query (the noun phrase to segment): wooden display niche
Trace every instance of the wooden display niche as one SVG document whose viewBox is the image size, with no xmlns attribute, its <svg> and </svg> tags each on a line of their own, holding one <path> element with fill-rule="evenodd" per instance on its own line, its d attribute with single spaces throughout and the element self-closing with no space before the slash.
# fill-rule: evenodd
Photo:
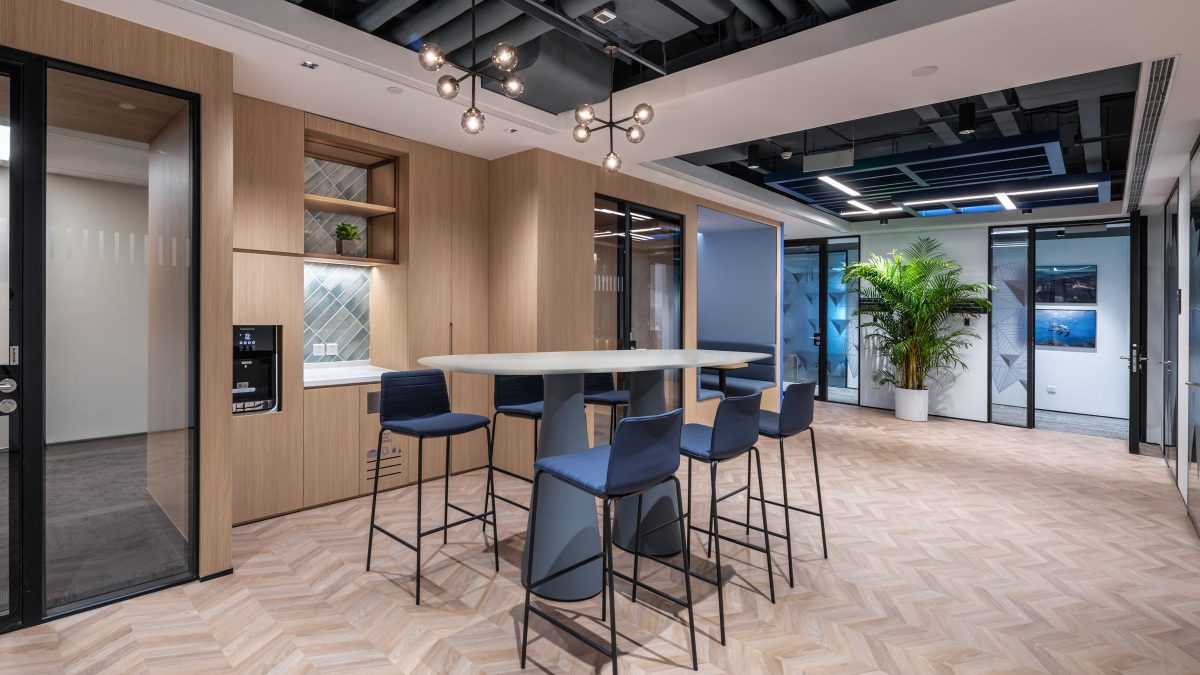
<svg viewBox="0 0 1200 675">
<path fill-rule="evenodd" d="M 317 138 L 309 136 L 305 140 L 305 156 L 367 169 L 367 201 L 355 201 L 321 195 L 304 194 L 304 209 L 367 218 L 365 256 L 338 255 L 334 253 L 305 251 L 304 259 L 319 262 L 367 265 L 398 264 L 399 213 L 402 178 L 400 168 L 403 164 L 400 157 L 382 154 L 377 150 L 355 146 L 352 142 L 323 137 Z"/>
</svg>

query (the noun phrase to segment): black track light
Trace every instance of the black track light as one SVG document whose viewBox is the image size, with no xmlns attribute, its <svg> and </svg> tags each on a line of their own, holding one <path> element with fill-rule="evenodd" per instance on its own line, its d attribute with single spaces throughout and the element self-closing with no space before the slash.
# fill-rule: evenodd
<svg viewBox="0 0 1200 675">
<path fill-rule="evenodd" d="M 748 145 L 747 156 L 747 164 L 748 168 L 757 170 L 760 166 L 760 147 L 757 143 Z"/>
<path fill-rule="evenodd" d="M 976 105 L 972 102 L 967 102 L 959 105 L 958 118 L 958 135 L 970 135 L 976 133 Z"/>
</svg>

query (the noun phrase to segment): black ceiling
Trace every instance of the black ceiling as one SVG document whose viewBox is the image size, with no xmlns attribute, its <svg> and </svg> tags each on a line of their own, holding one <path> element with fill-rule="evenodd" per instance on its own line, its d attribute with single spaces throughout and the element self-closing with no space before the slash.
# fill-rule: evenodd
<svg viewBox="0 0 1200 675">
<path fill-rule="evenodd" d="M 998 207 L 997 199 L 959 199 L 1000 192 L 1026 193 L 1012 198 L 1019 209 L 1120 199 L 1123 194 L 1139 69 L 1135 64 L 895 112 L 684 155 L 682 160 L 716 169 L 843 218 L 860 220 L 992 210 Z M 973 134 L 960 135 L 959 109 L 966 102 L 976 109 L 976 130 Z M 820 178 L 831 178 L 861 194 L 857 199 Z M 1098 188 L 1074 191 L 1057 188 L 1096 183 Z M 867 212 L 846 202 L 853 199 L 882 213 Z M 925 202 L 908 207 L 904 202 Z"/>
<path fill-rule="evenodd" d="M 834 20 L 885 4 L 893 0 L 602 0 L 548 0 L 541 4 L 567 17 L 576 26 L 617 42 L 641 59 L 671 73 L 700 64 Z M 554 27 L 521 10 L 516 0 L 476 0 L 477 61 L 486 60 L 495 44 L 504 40 L 517 46 L 520 59 L 518 70 L 527 85 L 521 101 L 555 114 L 582 104 L 606 100 L 609 89 L 609 62 L 596 41 L 583 39 L 567 24 Z M 434 41 L 446 49 L 452 62 L 464 65 L 470 62 L 470 0 L 289 0 L 305 8 L 416 51 L 425 41 Z M 617 91 L 661 75 L 633 58 L 621 57 L 616 64 L 614 79 Z M 604 25 L 594 18 L 600 9 L 610 8 L 617 17 Z"/>
</svg>

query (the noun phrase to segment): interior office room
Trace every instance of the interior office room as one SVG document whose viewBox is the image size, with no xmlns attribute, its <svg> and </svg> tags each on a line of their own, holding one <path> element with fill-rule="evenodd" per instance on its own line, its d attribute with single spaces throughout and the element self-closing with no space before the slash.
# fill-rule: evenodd
<svg viewBox="0 0 1200 675">
<path fill-rule="evenodd" d="M 1200 92 L 1200 6 L 1186 0 L 976 0 L 0 0 L 0 598 L 0 673 L 474 672 L 1200 673 Z"/>
</svg>

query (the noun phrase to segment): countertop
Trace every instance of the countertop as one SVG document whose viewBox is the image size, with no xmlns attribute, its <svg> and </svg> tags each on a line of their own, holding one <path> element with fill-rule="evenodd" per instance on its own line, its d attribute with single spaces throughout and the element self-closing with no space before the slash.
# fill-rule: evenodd
<svg viewBox="0 0 1200 675">
<path fill-rule="evenodd" d="M 312 388 L 341 385 L 358 384 L 379 382 L 383 373 L 388 372 L 388 369 L 375 366 L 365 361 L 355 361 L 351 362 L 335 362 L 311 364 L 304 364 L 304 388 Z"/>
</svg>

